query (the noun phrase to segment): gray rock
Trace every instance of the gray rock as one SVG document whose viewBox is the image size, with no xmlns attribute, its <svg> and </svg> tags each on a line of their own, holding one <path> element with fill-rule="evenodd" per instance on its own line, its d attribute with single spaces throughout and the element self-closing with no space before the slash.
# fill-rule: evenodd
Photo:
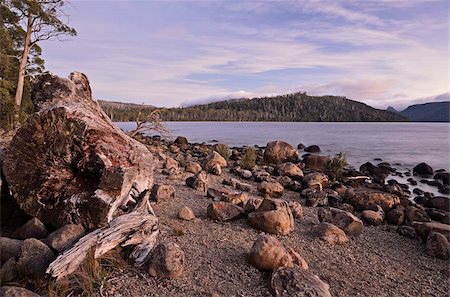
<svg viewBox="0 0 450 297">
<path fill-rule="evenodd" d="M 264 158 L 263 156 L 264 162 L 277 164 L 285 162 L 297 162 L 299 157 L 297 149 L 296 149 L 289 144 L 283 141 L 274 141 L 268 143 L 264 152 Z"/>
<path fill-rule="evenodd" d="M 388 211 L 386 214 L 386 221 L 391 224 L 396 225 L 401 225 L 404 221 L 404 211 L 402 207 L 398 207 Z"/>
<path fill-rule="evenodd" d="M 205 171 L 201 171 L 199 172 L 193 176 L 186 179 L 186 185 L 198 191 L 206 193 L 206 192 L 208 188 L 208 180 L 207 175 Z"/>
<path fill-rule="evenodd" d="M 343 230 L 336 226 L 330 223 L 324 222 L 323 222 L 313 228 L 313 233 L 321 239 L 327 242 L 332 245 L 336 244 L 340 245 L 349 242 L 349 240 L 346 234 Z"/>
<path fill-rule="evenodd" d="M 4 284 L 13 281 L 17 276 L 17 264 L 15 259 L 14 258 L 10 258 L 1 266 L 0 271 L 0 284 Z"/>
<path fill-rule="evenodd" d="M 39 297 L 41 296 L 37 294 L 26 289 L 21 287 L 8 286 L 4 286 L 0 288 L 0 297 Z"/>
<path fill-rule="evenodd" d="M 83 226 L 74 224 L 69 224 L 64 226 L 53 232 L 48 236 L 47 241 L 48 246 L 59 252 L 61 252 L 65 250 L 71 246 L 83 236 L 86 234 L 85 230 Z"/>
<path fill-rule="evenodd" d="M 192 209 L 186 206 L 183 206 L 179 211 L 178 215 L 180 219 L 187 221 L 193 220 L 195 218 L 195 214 L 193 213 Z"/>
<path fill-rule="evenodd" d="M 233 220 L 238 219 L 244 216 L 245 212 L 242 208 L 236 205 L 227 202 L 221 201 L 217 201 L 219 202 L 214 202 L 209 205 L 208 206 L 207 211 L 208 217 L 212 218 L 211 219 L 223 222 L 229 221 Z"/>
<path fill-rule="evenodd" d="M 417 238 L 417 236 L 416 232 L 414 228 L 410 226 L 402 225 L 404 226 L 399 226 L 396 231 L 399 235 L 413 239 Z"/>
<path fill-rule="evenodd" d="M 46 270 L 51 262 L 56 258 L 54 254 L 50 248 L 42 242 L 33 238 L 24 240 L 22 245 L 17 263 L 18 270 L 24 273 L 24 275 L 30 277 L 35 278 L 39 278 L 44 276 Z"/>
<path fill-rule="evenodd" d="M 166 200 L 169 200 L 175 198 L 175 192 L 176 192 L 174 187 L 170 185 L 159 184 L 155 184 L 152 189 L 151 195 L 150 198 L 152 201 L 159 202 Z"/>
<path fill-rule="evenodd" d="M 270 288 L 274 296 L 281 297 L 330 297 L 332 296 L 329 290 L 329 285 L 321 280 L 318 276 L 311 273 L 298 267 L 289 268 L 285 267 L 280 267 L 272 273 L 270 284 Z"/>
<path fill-rule="evenodd" d="M 441 223 L 431 222 L 413 222 L 411 225 L 415 230 L 418 235 L 419 235 L 423 242 L 427 242 L 426 241 L 430 232 L 437 232 L 442 234 L 448 239 L 446 240 L 450 240 L 450 225 Z"/>
<path fill-rule="evenodd" d="M 46 237 L 47 235 L 47 230 L 45 226 L 40 220 L 36 218 L 32 218 L 26 223 L 25 224 L 14 231 L 11 237 L 14 238 L 21 239 L 34 238 L 41 239 Z"/>
<path fill-rule="evenodd" d="M 434 257 L 441 258 L 439 259 L 449 260 L 450 245 L 446 237 L 440 233 L 434 232 L 430 232 L 427 239 L 426 244 L 426 253 Z"/>
<path fill-rule="evenodd" d="M 343 230 L 347 235 L 354 236 L 358 236 L 362 231 L 363 225 L 362 221 L 351 213 L 340 209 L 329 207 L 324 207 L 319 209 L 318 214 L 320 222 L 327 222 L 337 226 Z"/>
<path fill-rule="evenodd" d="M 257 188 L 260 193 L 264 195 L 268 195 L 270 197 L 274 198 L 278 198 L 282 196 L 284 189 L 284 187 L 279 183 L 275 181 L 264 181 L 259 184 Z"/>
<path fill-rule="evenodd" d="M 22 240 L 7 238 L 9 237 L 0 237 L 0 251 L 1 261 L 2 263 L 13 257 L 14 258 L 18 259 L 18 258 L 23 241 Z"/>
<path fill-rule="evenodd" d="M 183 272 L 184 268 L 185 260 L 185 253 L 176 243 L 170 242 L 168 243 L 162 243 L 157 246 L 152 253 L 151 257 L 148 264 L 148 270 L 149 274 L 155 277 L 173 278 L 177 278 L 181 276 Z"/>
</svg>

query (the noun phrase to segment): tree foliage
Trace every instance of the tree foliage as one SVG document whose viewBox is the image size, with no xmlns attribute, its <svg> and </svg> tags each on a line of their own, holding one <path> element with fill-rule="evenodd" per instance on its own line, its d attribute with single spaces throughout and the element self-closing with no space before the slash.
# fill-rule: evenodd
<svg viewBox="0 0 450 297">
<path fill-rule="evenodd" d="M 37 74 L 44 70 L 44 62 L 40 56 L 42 51 L 38 43 L 44 40 L 76 35 L 76 31 L 65 23 L 68 17 L 62 9 L 66 1 L 60 0 L 0 0 L 0 96 L 1 112 L 0 126 L 7 129 L 12 125 L 10 121 L 16 121 L 25 118 L 32 110 L 32 105 L 30 99 L 30 80 Z M 11 116 L 12 108 L 15 113 L 15 117 Z"/>
<path fill-rule="evenodd" d="M 400 115 L 373 108 L 365 104 L 342 97 L 336 96 L 309 96 L 304 93 L 296 93 L 281 96 L 247 99 L 239 99 L 223 101 L 213 103 L 182 108 L 161 109 L 162 117 L 164 121 L 263 121 L 294 122 L 339 122 L 398 121 L 406 121 L 407 119 Z M 137 110 L 132 105 L 122 106 L 122 108 L 115 108 L 108 104 L 107 110 L 115 115 L 113 121 L 132 121 Z M 148 106 L 141 112 L 150 112 L 156 108 L 152 106 Z"/>
</svg>

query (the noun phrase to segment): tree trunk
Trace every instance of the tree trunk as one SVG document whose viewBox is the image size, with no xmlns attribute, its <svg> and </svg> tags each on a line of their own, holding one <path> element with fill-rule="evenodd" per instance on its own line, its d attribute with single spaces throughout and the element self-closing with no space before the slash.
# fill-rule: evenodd
<svg viewBox="0 0 450 297">
<path fill-rule="evenodd" d="M 19 69 L 17 87 L 15 97 L 15 124 L 18 124 L 19 120 L 21 103 L 22 102 L 24 83 L 26 71 L 27 62 L 30 50 L 31 43 L 32 25 L 32 16 L 30 13 L 28 16 L 26 37 L 25 35 L 24 49 L 22 54 Z"/>
<path fill-rule="evenodd" d="M 42 74 L 33 86 L 32 100 L 37 112 L 29 117 L 15 135 L 3 158 L 3 174 L 15 199 L 23 211 L 56 228 L 70 223 L 83 224 L 88 230 L 106 226 L 116 216 L 122 214 L 134 204 L 141 200 L 141 193 L 152 187 L 155 161 L 152 155 L 144 145 L 131 138 L 114 125 L 92 97 L 89 82 L 84 74 L 76 72 L 71 74 L 67 80 L 48 73 Z"/>
</svg>

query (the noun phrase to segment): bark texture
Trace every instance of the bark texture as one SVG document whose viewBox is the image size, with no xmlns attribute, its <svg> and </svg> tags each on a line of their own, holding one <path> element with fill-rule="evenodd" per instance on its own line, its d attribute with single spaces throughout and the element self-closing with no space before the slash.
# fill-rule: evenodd
<svg viewBox="0 0 450 297">
<path fill-rule="evenodd" d="M 89 229 L 106 226 L 116 216 L 121 214 L 132 204 L 136 204 L 144 191 L 151 188 L 153 181 L 153 172 L 156 161 L 144 145 L 129 137 L 115 126 L 92 97 L 88 79 L 83 73 L 73 72 L 68 79 L 58 77 L 50 73 L 42 74 L 33 86 L 32 100 L 37 110 L 18 131 L 6 152 L 3 161 L 3 174 L 19 206 L 30 215 L 38 218 L 45 223 L 58 227 L 71 223 L 82 224 Z"/>
</svg>

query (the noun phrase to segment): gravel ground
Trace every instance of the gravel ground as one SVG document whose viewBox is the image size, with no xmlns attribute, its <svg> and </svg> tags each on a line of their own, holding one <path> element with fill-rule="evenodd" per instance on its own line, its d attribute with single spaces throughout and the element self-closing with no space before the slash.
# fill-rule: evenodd
<svg viewBox="0 0 450 297">
<path fill-rule="evenodd" d="M 116 270 L 106 282 L 102 291 L 102 296 L 211 296 L 215 294 L 222 296 L 271 296 L 268 286 L 270 274 L 259 271 L 248 263 L 247 254 L 260 231 L 248 227 L 245 219 L 227 223 L 218 223 L 207 218 L 206 209 L 211 200 L 204 195 L 185 186 L 184 178 L 171 180 L 157 173 L 154 182 L 174 185 L 176 189 L 176 196 L 174 200 L 160 202 L 154 205 L 155 212 L 160 220 L 161 240 L 174 241 L 185 251 L 186 259 L 185 270 L 181 278 L 172 280 L 152 278 L 146 272 L 131 268 Z M 424 246 L 420 241 L 402 237 L 396 233 L 394 226 L 386 225 L 375 227 L 365 226 L 361 235 L 343 246 L 332 246 L 310 235 L 310 229 L 318 222 L 316 209 L 304 207 L 304 219 L 296 221 L 296 230 L 286 236 L 276 236 L 285 245 L 293 248 L 305 258 L 309 265 L 309 269 L 329 284 L 332 296 L 448 296 L 450 286 L 448 262 L 428 256 L 424 251 Z M 197 218 L 192 221 L 183 221 L 178 218 L 178 210 L 185 205 L 191 207 Z M 287 191 L 282 198 L 288 200 L 298 200 L 298 193 Z M 220 177 L 209 175 L 210 184 L 219 184 L 228 173 Z M 256 195 L 256 183 L 249 182 L 255 186 L 251 194 Z"/>
</svg>

